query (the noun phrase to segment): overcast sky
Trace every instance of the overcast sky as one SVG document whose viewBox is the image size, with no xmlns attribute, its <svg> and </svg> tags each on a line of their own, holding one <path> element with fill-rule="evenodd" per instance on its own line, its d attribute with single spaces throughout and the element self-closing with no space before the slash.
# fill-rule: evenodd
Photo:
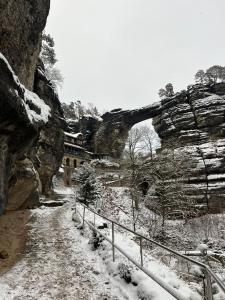
<svg viewBox="0 0 225 300">
<path fill-rule="evenodd" d="M 120 107 L 125 108 L 137 108 L 158 101 L 158 90 L 169 82 L 173 83 L 175 90 L 181 90 L 193 82 L 196 71 L 201 68 L 205 69 L 214 64 L 225 65 L 225 40 L 224 36 L 225 26 L 225 0 L 52 0 L 46 31 L 54 37 L 58 61 L 57 65 L 64 76 L 64 84 L 60 94 L 61 101 L 68 102 L 79 99 L 84 103 L 93 102 L 98 108 L 107 110 Z"/>
</svg>

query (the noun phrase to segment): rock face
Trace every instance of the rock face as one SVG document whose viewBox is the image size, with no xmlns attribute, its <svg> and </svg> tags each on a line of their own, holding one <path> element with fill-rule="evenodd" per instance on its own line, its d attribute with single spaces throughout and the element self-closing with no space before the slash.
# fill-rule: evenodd
<svg viewBox="0 0 225 300">
<path fill-rule="evenodd" d="M 18 160 L 13 164 L 13 170 L 11 170 L 11 176 L 9 182 L 9 190 L 8 197 L 7 210 L 17 210 L 18 208 L 27 207 L 30 205 L 29 201 L 36 206 L 39 204 L 39 193 L 38 189 L 39 185 L 39 178 L 38 174 L 35 169 L 32 162 L 28 157 L 24 159 Z M 35 201 L 32 200 L 35 199 Z M 27 205 L 24 204 L 27 203 Z"/>
<path fill-rule="evenodd" d="M 76 133 L 81 131 L 84 137 L 84 147 L 89 150 L 92 151 L 94 151 L 94 147 L 95 135 L 98 130 L 100 125 L 102 121 L 101 118 L 88 116 L 83 116 L 80 121 L 72 120 L 67 121 L 69 127 L 68 130 L 69 130 Z"/>
<path fill-rule="evenodd" d="M 188 87 L 187 91 L 183 91 L 161 101 L 161 112 L 153 120 L 153 124 L 157 133 L 161 139 L 162 149 L 173 147 L 179 151 L 179 154 L 187 155 L 189 158 L 188 164 L 184 165 L 187 175 L 187 182 L 184 192 L 189 196 L 190 200 L 194 200 L 206 207 L 207 210 L 214 212 L 220 212 L 225 210 L 225 130 L 225 82 L 212 85 L 204 86 L 200 85 L 196 85 Z"/>
<path fill-rule="evenodd" d="M 193 145 L 193 143 L 199 144 L 215 139 L 213 140 L 224 137 L 224 130 L 225 126 L 224 121 L 224 111 L 225 105 L 224 101 L 225 89 L 225 83 L 220 83 L 209 86 L 196 85 L 188 87 L 187 91 L 183 91 L 170 98 L 163 99 L 161 102 L 162 108 L 160 114 L 153 119 L 153 124 L 159 136 L 164 144 L 170 144 L 171 140 L 177 139 L 178 145 Z"/>
<path fill-rule="evenodd" d="M 50 82 L 46 78 L 43 73 L 43 68 L 39 64 L 35 77 L 34 92 L 51 108 L 51 117 L 48 123 L 44 126 L 40 132 L 40 136 L 37 145 L 38 150 L 37 155 L 39 163 L 36 167 L 38 171 L 40 177 L 41 185 L 41 192 L 46 196 L 51 195 L 53 191 L 52 188 L 52 179 L 60 167 L 64 152 L 64 134 L 63 129 L 66 130 L 66 123 L 64 119 L 63 113 L 60 102 L 57 95 L 52 87 Z"/>
<path fill-rule="evenodd" d="M 60 164 L 63 153 L 63 128 L 65 124 L 63 120 L 63 114 L 58 97 L 43 73 L 40 67 L 37 68 L 41 44 L 41 35 L 46 23 L 50 5 L 50 0 L 38 0 L 30 1 L 0 0 L 0 15 L 1 19 L 0 32 L 1 39 L 0 48 L 0 215 L 5 209 L 12 210 L 21 208 L 32 207 L 38 205 L 40 192 L 46 195 L 51 194 L 51 181 Z"/>
<path fill-rule="evenodd" d="M 1 40 L 0 47 L 0 52 L 5 56 L 19 78 L 21 83 L 25 85 L 27 89 L 33 90 L 33 86 L 36 67 L 41 46 L 41 34 L 45 26 L 50 6 L 50 0 L 34 0 L 30 1 L 18 0 L 0 0 L 0 20 L 1 18 L 0 33 Z"/>
<path fill-rule="evenodd" d="M 76 130 L 80 130 L 89 137 L 87 145 L 90 151 L 108 154 L 115 158 L 119 158 L 123 151 L 130 128 L 137 123 L 152 118 L 154 127 L 161 140 L 161 149 L 158 154 L 166 149 L 171 148 L 178 150 L 179 154 L 183 154 L 189 156 L 188 163 L 183 166 L 186 171 L 187 184 L 184 191 L 190 199 L 190 201 L 195 201 L 209 210 L 213 212 L 219 212 L 225 210 L 225 83 L 220 83 L 209 85 L 195 85 L 188 87 L 186 91 L 182 91 L 171 97 L 166 98 L 155 104 L 136 110 L 128 110 L 124 111 L 120 109 L 114 110 L 102 116 L 102 121 L 96 121 L 94 125 L 90 126 L 91 122 L 86 120 L 82 120 L 83 126 L 76 125 Z"/>
<path fill-rule="evenodd" d="M 31 161 L 28 156 L 28 154 L 38 137 L 38 132 L 48 121 L 50 114 L 50 108 L 35 94 L 25 89 L 20 83 L 18 79 L 13 72 L 6 59 L 0 55 L 0 68 L 1 72 L 0 81 L 0 167 L 0 201 L 1 213 L 7 205 L 12 208 L 19 208 L 31 194 L 37 191 L 37 181 L 36 172 Z M 21 186 L 25 187 L 23 197 L 19 197 L 19 192 L 21 193 Z M 18 192 L 18 196 L 14 195 Z"/>
<path fill-rule="evenodd" d="M 120 157 L 123 152 L 128 135 L 129 131 L 133 125 L 140 122 L 153 117 L 159 114 L 161 107 L 160 102 L 152 105 L 135 110 L 126 110 L 116 109 L 101 116 L 101 118 L 87 117 L 84 116 L 79 122 L 68 122 L 69 126 L 74 133 L 79 131 L 83 133 L 86 142 L 85 147 L 91 151 L 96 153 L 107 154 L 111 156 L 116 158 Z"/>
</svg>

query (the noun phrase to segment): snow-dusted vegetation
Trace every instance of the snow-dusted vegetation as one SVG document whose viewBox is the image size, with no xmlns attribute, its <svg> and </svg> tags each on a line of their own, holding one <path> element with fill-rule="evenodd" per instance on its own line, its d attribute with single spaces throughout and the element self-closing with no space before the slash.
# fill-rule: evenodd
<svg viewBox="0 0 225 300">
<path fill-rule="evenodd" d="M 199 218 L 191 219 L 187 222 L 176 220 L 167 220 L 166 224 L 167 230 L 167 234 L 166 245 L 176 250 L 180 253 L 190 255 L 196 260 L 207 264 L 217 273 L 220 278 L 225 279 L 224 266 L 224 215 L 209 215 Z M 144 240 L 143 247 L 143 262 L 145 267 L 162 278 L 167 283 L 185 295 L 189 299 L 202 299 L 203 295 L 203 279 L 204 275 L 200 267 L 192 263 L 185 261 L 152 243 Z M 103 260 L 107 267 L 109 273 L 120 282 L 122 278 L 127 284 L 127 290 L 134 292 L 134 299 L 143 299 L 170 299 L 168 295 L 155 283 L 139 270 L 116 249 L 115 263 L 112 263 L 112 247 L 110 243 L 97 234 L 92 233 L 86 224 L 84 231 L 82 223 L 83 206 L 77 205 L 80 218 L 76 219 L 77 226 L 85 236 L 90 238 L 90 242 L 92 246 L 92 250 L 97 252 Z M 110 219 L 131 229 L 133 228 L 133 223 L 132 200 L 128 188 L 110 188 L 110 193 L 108 190 L 108 198 L 102 201 L 100 213 Z M 141 202 L 136 217 L 136 231 L 147 237 L 151 237 L 155 239 L 160 239 L 160 222 L 159 217 L 145 207 L 144 202 Z M 140 250 L 138 237 L 118 226 L 115 226 L 115 242 L 128 254 L 134 259 L 140 262 Z M 111 224 L 103 218 L 97 216 L 95 219 L 95 226 L 100 229 L 101 233 L 111 239 L 112 237 Z M 215 299 L 222 299 L 223 295 L 215 283 L 214 295 Z M 84 218 L 93 224 L 93 213 L 86 210 Z"/>
<path fill-rule="evenodd" d="M 225 43 L 223 37 L 225 1 L 180 1 L 140 1 L 134 0 L 112 1 L 50 1 L 0 0 L 0 230 L 0 300 L 225 300 L 225 68 L 223 64 Z"/>
</svg>

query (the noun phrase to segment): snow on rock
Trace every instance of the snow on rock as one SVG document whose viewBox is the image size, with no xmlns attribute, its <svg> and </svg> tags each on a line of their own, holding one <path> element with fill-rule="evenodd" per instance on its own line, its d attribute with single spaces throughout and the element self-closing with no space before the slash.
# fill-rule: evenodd
<svg viewBox="0 0 225 300">
<path fill-rule="evenodd" d="M 25 101 L 25 107 L 29 118 L 32 123 L 35 122 L 42 121 L 45 123 L 47 123 L 50 116 L 50 107 L 44 103 L 44 101 L 37 96 L 38 95 L 26 89 L 25 90 L 25 95 L 24 93 Z"/>
<path fill-rule="evenodd" d="M 197 251 L 198 250 L 203 253 L 206 253 L 208 249 L 208 245 L 201 243 L 203 244 L 201 244 L 197 247 Z"/>
<path fill-rule="evenodd" d="M 77 137 L 82 136 L 84 135 L 80 132 L 76 133 L 72 134 L 74 133 L 69 133 L 64 131 L 65 135 L 70 137 L 73 138 L 79 138 Z"/>
<path fill-rule="evenodd" d="M 0 53 L 0 61 L 2 65 L 3 68 L 5 68 L 8 74 L 7 74 L 11 79 L 9 90 L 10 94 L 14 93 L 19 99 L 20 104 L 25 110 L 27 116 L 29 120 L 32 124 L 38 123 L 40 122 L 47 123 L 49 118 L 51 115 L 50 110 L 50 106 L 46 105 L 44 101 L 38 97 L 38 95 L 28 90 L 22 85 L 9 64 L 6 58 Z"/>
<path fill-rule="evenodd" d="M 100 116 L 92 114 L 84 114 L 83 117 L 88 119 L 89 118 L 93 118 L 100 122 L 104 121 L 103 120 Z"/>
<path fill-rule="evenodd" d="M 108 160 L 104 159 L 94 159 L 96 160 L 92 160 L 90 164 L 94 167 L 107 168 L 116 168 L 116 169 L 120 168 L 120 165 L 118 163 L 112 162 Z"/>
</svg>

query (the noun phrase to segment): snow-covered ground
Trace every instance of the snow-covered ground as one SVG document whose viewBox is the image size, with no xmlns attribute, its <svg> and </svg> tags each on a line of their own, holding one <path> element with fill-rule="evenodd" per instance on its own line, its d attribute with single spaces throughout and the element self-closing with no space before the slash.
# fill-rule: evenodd
<svg viewBox="0 0 225 300">
<path fill-rule="evenodd" d="M 105 240 L 100 243 L 100 247 L 94 252 L 102 258 L 102 262 L 106 267 L 109 273 L 120 288 L 121 295 L 126 295 L 127 299 L 154 299 L 165 300 L 174 299 L 174 297 L 164 290 L 155 282 L 146 275 L 133 264 L 122 254 L 117 249 L 115 257 L 116 262 L 112 264 L 112 247 L 110 243 Z M 186 299 L 194 300 L 201 299 L 201 298 L 197 292 L 193 292 L 185 282 L 178 278 L 178 276 L 166 266 L 151 256 L 147 251 L 143 250 L 144 262 L 144 266 L 159 278 L 180 293 L 180 295 L 185 295 Z M 115 242 L 129 255 L 138 262 L 140 262 L 140 249 L 138 243 L 134 241 L 134 237 L 133 234 L 125 231 L 122 231 L 115 225 Z M 124 279 L 121 279 L 120 269 L 121 265 L 125 265 L 125 269 L 128 269 L 131 276 L 131 284 L 125 284 Z M 112 239 L 110 224 L 108 222 L 109 228 L 101 229 L 101 232 L 110 239 Z M 92 223 L 93 223 L 93 213 L 86 210 L 85 219 Z M 96 216 L 95 223 L 97 227 L 103 225 L 104 220 L 100 217 Z M 90 237 L 90 231 L 87 224 L 84 231 L 84 235 Z M 83 208 L 78 202 L 77 207 L 81 217 L 82 216 Z"/>
<path fill-rule="evenodd" d="M 208 243 L 209 247 L 206 256 L 202 257 L 194 257 L 194 259 L 207 264 L 213 269 L 222 280 L 225 280 L 224 268 L 218 259 L 214 259 L 212 255 L 213 250 L 222 258 L 223 254 L 222 250 L 224 246 L 224 240 L 222 236 L 224 232 L 224 215 L 209 215 L 203 217 L 189 220 L 187 224 L 180 220 L 167 220 L 168 241 L 173 249 L 184 253 L 183 250 L 196 249 L 203 243 L 206 237 L 205 234 L 207 231 Z M 169 255 L 169 253 L 149 243 L 144 245 L 145 251 L 145 257 L 147 257 L 147 265 L 150 271 L 155 269 L 149 262 L 154 260 L 159 262 L 163 262 L 163 268 L 166 266 L 189 284 L 193 290 L 203 291 L 202 273 L 198 266 L 186 262 L 173 255 Z M 110 197 L 104 201 L 101 207 L 101 214 L 133 230 L 132 217 L 132 208 L 130 195 L 128 189 L 123 187 L 119 188 L 111 188 Z M 156 222 L 154 213 L 149 210 L 145 207 L 144 202 L 141 202 L 136 227 L 137 231 L 147 237 L 157 231 L 154 226 L 159 227 Z M 122 229 L 116 226 L 117 231 L 116 234 L 119 245 L 123 245 L 125 249 L 128 244 L 129 253 L 133 253 L 133 257 L 140 259 L 138 242 L 132 234 L 126 232 Z M 224 295 L 220 293 L 217 284 L 214 285 L 216 295 L 214 295 L 214 299 L 223 299 Z M 173 278 L 171 275 L 165 276 L 166 270 L 163 275 L 166 279 Z M 161 273 L 156 268 L 156 275 Z M 93 216 L 90 216 L 90 220 L 93 220 Z M 129 243 L 133 240 L 133 246 Z M 174 283 L 178 277 L 174 277 Z M 185 295 L 190 295 L 186 291 Z"/>
<path fill-rule="evenodd" d="M 90 300 L 105 299 L 124 299 L 122 298 L 113 298 L 113 286 L 110 281 L 108 273 L 104 270 L 104 265 L 98 262 L 102 260 L 91 250 L 87 240 L 81 236 L 79 231 L 74 228 L 72 217 L 71 203 L 67 203 L 63 207 L 53 208 L 49 208 L 43 207 L 32 211 L 33 216 L 29 224 L 29 239 L 27 243 L 26 252 L 22 259 L 14 265 L 12 269 L 0 277 L 0 300 L 23 300 L 32 299 L 45 300 L 56 299 L 60 300 L 65 299 L 71 300 L 78 299 Z"/>
<path fill-rule="evenodd" d="M 0 276 L 0 300 L 25 300 L 29 299 L 48 300 L 54 299 L 59 300 L 63 299 L 107 300 L 122 300 L 126 299 L 135 300 L 165 300 L 174 299 L 156 283 L 139 270 L 116 250 L 116 261 L 112 263 L 112 246 L 105 240 L 101 241 L 100 245 L 97 249 L 93 249 L 93 232 L 86 226 L 84 230 L 79 229 L 79 223 L 72 221 L 74 200 L 73 189 L 60 187 L 55 191 L 60 194 L 60 199 L 69 200 L 63 206 L 55 208 L 43 207 L 31 211 L 32 215 L 28 225 L 28 239 L 25 252 L 21 259 L 9 270 L 4 274 Z M 190 300 L 201 299 L 198 293 L 186 283 L 178 277 L 176 273 L 151 255 L 148 250 L 144 250 L 144 266 L 182 294 Z M 116 228 L 115 237 L 117 243 L 135 259 L 140 260 L 139 246 L 132 235 Z M 129 226 L 129 214 L 123 201 L 116 204 L 123 206 L 118 210 L 119 218 Z M 107 236 L 111 238 L 111 231 L 110 227 L 102 230 Z M 93 214 L 87 212 L 86 217 L 93 223 Z M 97 217 L 96 224 L 102 225 L 103 221 Z M 131 277 L 131 283 L 127 283 L 124 278 Z M 116 217 L 114 210 L 112 217 Z M 82 212 L 81 205 L 78 209 Z"/>
</svg>

